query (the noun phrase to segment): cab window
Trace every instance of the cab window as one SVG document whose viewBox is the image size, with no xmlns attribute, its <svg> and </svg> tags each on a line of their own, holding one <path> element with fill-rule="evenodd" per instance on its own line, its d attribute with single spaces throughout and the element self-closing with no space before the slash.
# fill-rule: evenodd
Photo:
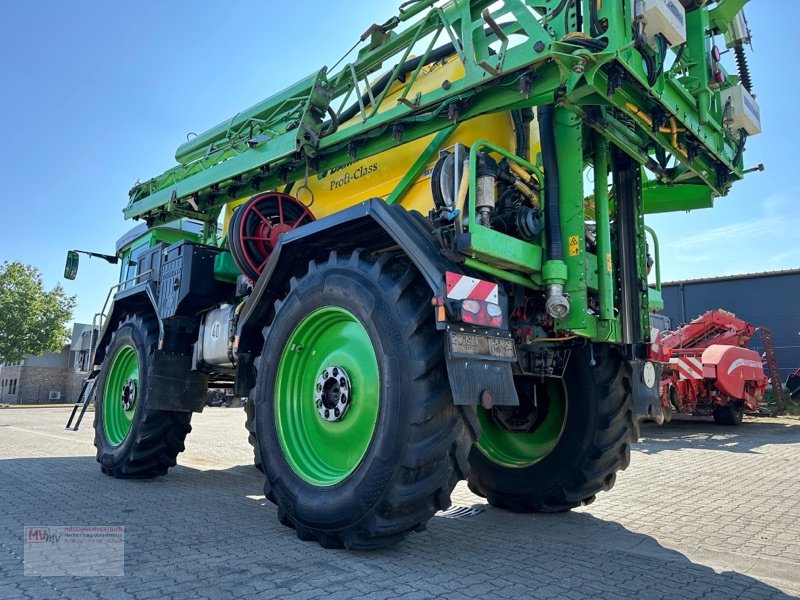
<svg viewBox="0 0 800 600">
<path fill-rule="evenodd" d="M 120 289 L 126 289 L 136 284 L 137 282 L 133 280 L 137 272 L 138 262 L 139 258 L 149 249 L 149 245 L 145 243 L 134 248 L 123 258 L 121 267 L 120 278 L 120 283 L 127 282 L 120 286 Z"/>
</svg>

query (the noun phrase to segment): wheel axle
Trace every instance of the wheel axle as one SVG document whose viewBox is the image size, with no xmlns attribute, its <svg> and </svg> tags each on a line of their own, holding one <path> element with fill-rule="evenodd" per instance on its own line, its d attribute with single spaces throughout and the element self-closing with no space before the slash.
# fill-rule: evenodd
<svg viewBox="0 0 800 600">
<path fill-rule="evenodd" d="M 136 380 L 131 378 L 131 379 L 126 380 L 122 389 L 120 399 L 122 406 L 125 411 L 130 411 L 133 407 L 135 405 L 137 393 L 137 384 Z"/>
<path fill-rule="evenodd" d="M 324 368 L 317 378 L 315 386 L 315 401 L 318 412 L 323 419 L 330 422 L 336 421 L 342 418 L 350 404 L 352 397 L 352 390 L 349 376 L 343 367 L 337 365 Z"/>
</svg>

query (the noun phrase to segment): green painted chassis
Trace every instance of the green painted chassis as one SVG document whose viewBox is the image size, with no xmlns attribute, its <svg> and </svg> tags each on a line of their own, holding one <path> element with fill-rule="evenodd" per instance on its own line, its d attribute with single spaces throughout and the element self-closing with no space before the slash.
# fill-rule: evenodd
<svg viewBox="0 0 800 600">
<path fill-rule="evenodd" d="M 600 37 L 608 42 L 602 51 L 593 51 L 565 37 L 579 30 L 576 14 L 549 20 L 558 0 L 506 0 L 501 9 L 489 13 L 490 0 L 454 0 L 438 8 L 424 0 L 362 37 L 364 43 L 357 59 L 329 77 L 325 68 L 180 147 L 176 156 L 182 164 L 132 189 L 125 216 L 156 224 L 181 216 L 205 221 L 204 242 L 216 244 L 215 225 L 222 206 L 233 198 L 268 189 L 372 155 L 429 134 L 440 132 L 386 201 L 399 202 L 408 187 L 434 155 L 458 122 L 487 113 L 555 103 L 562 240 L 578 239 L 579 247 L 556 265 L 542 260 L 544 244 L 528 243 L 478 225 L 474 217 L 475 157 L 479 148 L 506 156 L 536 172 L 536 166 L 484 141 L 472 146 L 467 266 L 534 289 L 552 282 L 563 282 L 571 304 L 569 315 L 554 326 L 600 341 L 620 341 L 620 321 L 615 311 L 615 269 L 618 258 L 608 227 L 611 209 L 607 185 L 595 185 L 596 218 L 599 226 L 597 255 L 585 250 L 583 175 L 586 167 L 608 172 L 610 146 L 615 146 L 642 166 L 654 169 L 656 150 L 674 157 L 675 167 L 656 170 L 657 179 L 643 184 L 635 210 L 638 271 L 641 275 L 641 339 L 646 339 L 647 308 L 660 303 L 660 291 L 646 288 L 644 213 L 685 210 L 711 204 L 711 197 L 726 194 L 732 183 L 743 176 L 738 140 L 724 128 L 719 90 L 710 86 L 706 59 L 712 27 L 721 32 L 746 0 L 722 0 L 712 12 L 703 7 L 687 13 L 688 42 L 679 60 L 650 84 L 639 51 L 632 42 L 632 20 L 623 1 L 601 3 L 597 17 L 608 28 Z M 414 84 L 429 53 L 441 37 L 452 39 L 465 76 L 424 94 L 414 92 Z M 396 63 L 394 75 L 422 40 L 430 40 L 417 69 L 406 77 L 406 87 L 395 107 L 383 107 L 384 91 L 366 103 L 361 100 L 370 75 Z M 327 132 L 322 120 L 333 99 L 342 106 L 358 101 L 360 120 Z M 652 127 L 648 116 L 657 112 L 674 121 L 674 129 Z M 496 22 L 511 19 L 515 24 L 508 37 Z M 420 20 L 397 34 L 395 27 L 420 15 Z M 586 16 L 595 0 L 579 0 Z M 725 86 L 736 84 L 736 76 L 728 76 Z"/>
</svg>

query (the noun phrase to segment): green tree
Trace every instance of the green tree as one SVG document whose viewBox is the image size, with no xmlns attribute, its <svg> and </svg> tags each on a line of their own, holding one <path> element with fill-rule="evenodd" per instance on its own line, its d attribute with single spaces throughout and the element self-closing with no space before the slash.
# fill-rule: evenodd
<svg viewBox="0 0 800 600">
<path fill-rule="evenodd" d="M 0 267 L 0 361 L 15 362 L 31 354 L 37 355 L 47 351 L 58 351 L 71 334 L 65 325 L 71 320 L 76 301 L 74 296 L 67 297 L 59 284 L 49 291 L 45 291 L 41 275 L 37 268 L 18 262 L 4 262 Z"/>
</svg>

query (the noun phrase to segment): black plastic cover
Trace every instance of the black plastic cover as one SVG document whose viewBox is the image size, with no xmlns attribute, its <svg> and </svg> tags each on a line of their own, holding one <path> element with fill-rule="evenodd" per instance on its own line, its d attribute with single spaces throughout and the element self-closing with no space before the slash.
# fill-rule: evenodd
<svg viewBox="0 0 800 600">
<path fill-rule="evenodd" d="M 183 240 L 169 246 L 164 251 L 161 267 L 160 279 L 157 296 L 158 300 L 158 311 L 160 319 L 167 319 L 180 315 L 194 314 L 223 300 L 229 295 L 232 286 L 214 279 L 214 259 L 222 250 L 209 246 L 201 245 Z"/>
</svg>

